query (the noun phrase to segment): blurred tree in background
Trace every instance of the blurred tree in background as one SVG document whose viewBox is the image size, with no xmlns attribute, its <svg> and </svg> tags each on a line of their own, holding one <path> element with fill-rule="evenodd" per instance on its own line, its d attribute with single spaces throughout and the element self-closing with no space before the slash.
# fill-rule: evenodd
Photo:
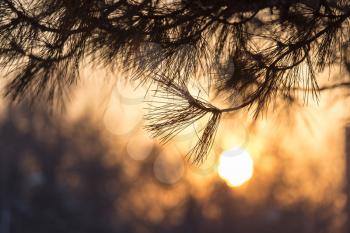
<svg viewBox="0 0 350 233">
<path fill-rule="evenodd" d="M 144 84 L 154 84 L 158 90 L 160 101 L 154 107 L 151 102 L 148 129 L 165 142 L 187 126 L 208 115 L 207 125 L 202 129 L 198 142 L 190 152 L 196 162 L 202 161 L 212 144 L 222 113 L 248 109 L 258 114 L 272 102 L 281 99 L 291 102 L 297 97 L 301 89 L 305 95 L 317 96 L 319 89 L 316 74 L 330 65 L 344 65 L 349 70 L 349 28 L 350 6 L 348 0 L 159 0 L 66 0 L 37 0 L 33 1 L 19 0 L 1 0 L 0 5 L 0 65 L 6 73 L 7 85 L 4 94 L 16 101 L 27 95 L 32 101 L 38 98 L 56 102 L 67 97 L 67 89 L 78 80 L 80 67 L 83 62 L 91 62 L 118 70 L 122 69 L 132 74 L 130 78 Z M 212 91 L 215 96 L 225 96 L 230 107 L 220 109 L 189 91 L 188 83 L 200 81 L 204 75 L 207 79 L 208 85 L 207 92 Z M 348 81 L 334 86 L 348 86 Z M 172 103 L 158 104 L 170 99 Z"/>
<path fill-rule="evenodd" d="M 285 176 L 291 166 L 285 158 L 281 157 L 278 168 L 267 189 L 260 186 L 268 183 L 261 178 L 266 178 L 266 174 L 259 174 L 259 168 L 245 195 L 240 195 L 238 191 L 232 190 L 217 178 L 205 187 L 207 194 L 193 192 L 194 186 L 190 178 L 185 176 L 174 184 L 165 184 L 156 179 L 153 172 L 155 158 L 163 152 L 156 147 L 144 162 L 131 161 L 125 158 L 126 151 L 121 145 L 112 147 L 102 138 L 103 132 L 91 126 L 90 118 L 83 118 L 74 123 L 68 123 L 61 118 L 49 117 L 46 111 L 38 111 L 31 113 L 23 109 L 10 109 L 5 115 L 0 125 L 0 233 L 45 233 L 49 232 L 58 233 L 109 233 L 178 232 L 205 233 L 224 232 L 253 233 L 257 232 L 276 233 L 307 233 L 311 232 L 344 233 L 344 206 L 339 206 L 335 193 L 341 196 L 341 187 L 334 188 L 334 178 L 323 196 L 318 197 L 319 201 L 315 206 L 309 198 L 299 198 L 289 203 L 279 200 L 283 189 L 288 199 L 297 195 L 297 190 L 286 183 Z M 284 154 L 284 151 L 274 151 L 275 155 Z M 259 196 L 260 201 L 254 201 L 253 195 Z"/>
</svg>

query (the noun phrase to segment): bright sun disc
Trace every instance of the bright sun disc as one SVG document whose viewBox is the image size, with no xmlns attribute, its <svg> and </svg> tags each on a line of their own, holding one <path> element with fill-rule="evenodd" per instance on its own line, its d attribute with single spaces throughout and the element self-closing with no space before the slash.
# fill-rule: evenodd
<svg viewBox="0 0 350 233">
<path fill-rule="evenodd" d="M 252 177 L 253 173 L 253 161 L 250 155 L 247 151 L 242 148 L 235 148 L 223 152 L 221 156 L 220 156 L 218 168 L 218 173 L 221 178 L 226 181 L 229 186 L 233 187 L 237 187 L 241 185 Z"/>
</svg>

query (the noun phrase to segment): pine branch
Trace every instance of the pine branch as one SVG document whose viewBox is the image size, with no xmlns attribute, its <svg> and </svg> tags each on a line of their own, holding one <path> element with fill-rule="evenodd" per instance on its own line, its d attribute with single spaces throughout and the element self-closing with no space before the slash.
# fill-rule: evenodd
<svg viewBox="0 0 350 233">
<path fill-rule="evenodd" d="M 188 152 L 188 156 L 193 159 L 193 163 L 199 163 L 203 161 L 207 155 L 213 143 L 222 112 L 217 108 L 201 99 L 193 97 L 190 93 L 184 81 L 180 83 L 170 82 L 163 77 L 157 79 L 158 88 L 155 91 L 155 100 L 153 100 L 149 103 L 148 112 L 145 118 L 147 122 L 146 129 L 151 132 L 154 137 L 158 137 L 162 143 L 166 143 L 183 130 L 197 121 L 208 115 L 211 117 L 202 131 L 195 146 Z"/>
<path fill-rule="evenodd" d="M 38 100 L 55 101 L 66 96 L 70 87 L 79 79 L 80 64 L 87 60 L 110 67 L 119 66 L 123 69 L 134 73 L 134 78 L 141 83 L 149 81 L 158 83 L 160 88 L 156 94 L 161 97 L 158 102 L 150 103 L 149 130 L 166 142 L 187 126 L 207 115 L 210 118 L 192 152 L 195 161 L 201 161 L 212 143 L 221 114 L 242 109 L 251 109 L 258 115 L 280 96 L 286 96 L 292 100 L 296 89 L 304 89 L 316 98 L 319 90 L 316 74 L 331 65 L 347 59 L 348 40 L 350 27 L 350 6 L 348 0 L 240 0 L 236 1 L 224 0 L 184 0 L 172 1 L 146 0 L 136 1 L 114 0 L 109 1 L 99 0 L 73 0 L 69 1 L 49 0 L 26 1 L 20 0 L 2 0 L 0 4 L 0 67 L 6 72 L 5 76 L 8 84 L 4 93 L 14 101 L 20 101 L 28 96 L 32 101 Z M 187 88 L 188 82 L 205 75 L 218 95 L 227 95 L 231 107 L 224 109 L 218 109 L 205 101 L 191 96 Z"/>
</svg>

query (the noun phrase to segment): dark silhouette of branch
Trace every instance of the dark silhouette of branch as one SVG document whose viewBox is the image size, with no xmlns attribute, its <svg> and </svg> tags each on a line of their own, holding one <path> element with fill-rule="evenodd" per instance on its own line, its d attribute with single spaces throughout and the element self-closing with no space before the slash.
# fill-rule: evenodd
<svg viewBox="0 0 350 233">
<path fill-rule="evenodd" d="M 194 157 L 193 161 L 197 163 L 201 162 L 206 156 L 212 145 L 222 112 L 223 111 L 206 102 L 198 98 L 192 96 L 184 83 L 179 83 L 170 82 L 162 77 L 157 79 L 157 83 L 159 84 L 159 88 L 157 91 L 157 99 L 149 103 L 149 113 L 145 116 L 148 123 L 146 129 L 152 132 L 154 137 L 160 137 L 161 142 L 165 143 L 180 132 L 208 114 L 210 118 L 205 127 L 200 131 L 201 135 L 197 143 L 190 151 L 188 155 Z"/>
<path fill-rule="evenodd" d="M 54 0 L 25 1 L 21 0 L 2 0 L 0 4 L 0 65 L 6 72 L 7 85 L 4 94 L 14 101 L 20 101 L 25 96 L 34 101 L 38 99 L 56 102 L 66 97 L 68 89 L 79 79 L 80 64 L 86 60 L 109 67 L 120 66 L 124 69 L 133 72 L 133 78 L 141 83 L 148 81 L 158 83 L 163 97 L 168 93 L 177 96 L 176 101 L 162 110 L 151 111 L 149 130 L 166 141 L 186 126 L 208 114 L 212 115 L 198 145 L 194 150 L 196 161 L 201 159 L 209 148 L 222 113 L 249 109 L 257 115 L 281 96 L 293 97 L 295 89 L 304 89 L 316 97 L 319 90 L 315 75 L 329 65 L 348 61 L 348 49 L 350 6 L 347 0 L 214 0 L 176 0 L 172 1 L 152 0 L 93 0 L 89 1 L 79 0 L 64 1 Z M 219 110 L 209 103 L 191 96 L 187 89 L 188 82 L 194 80 L 203 75 L 207 76 L 211 84 L 209 89 L 217 95 L 227 95 L 232 107 Z"/>
<path fill-rule="evenodd" d="M 343 82 L 341 83 L 337 83 L 330 85 L 326 85 L 319 88 L 320 91 L 331 90 L 338 88 L 349 88 L 350 86 L 350 82 Z"/>
</svg>

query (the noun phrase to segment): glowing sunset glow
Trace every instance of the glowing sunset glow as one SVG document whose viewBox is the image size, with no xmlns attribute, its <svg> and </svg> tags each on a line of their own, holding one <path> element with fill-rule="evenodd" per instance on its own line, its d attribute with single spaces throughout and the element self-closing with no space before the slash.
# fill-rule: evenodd
<svg viewBox="0 0 350 233">
<path fill-rule="evenodd" d="M 224 180 L 225 180 L 228 185 L 232 187 L 237 187 L 241 185 L 247 181 L 252 177 L 253 173 L 253 161 L 249 153 L 245 150 L 241 148 L 235 148 L 226 151 L 222 153 L 219 160 L 218 171 L 219 176 Z"/>
</svg>

